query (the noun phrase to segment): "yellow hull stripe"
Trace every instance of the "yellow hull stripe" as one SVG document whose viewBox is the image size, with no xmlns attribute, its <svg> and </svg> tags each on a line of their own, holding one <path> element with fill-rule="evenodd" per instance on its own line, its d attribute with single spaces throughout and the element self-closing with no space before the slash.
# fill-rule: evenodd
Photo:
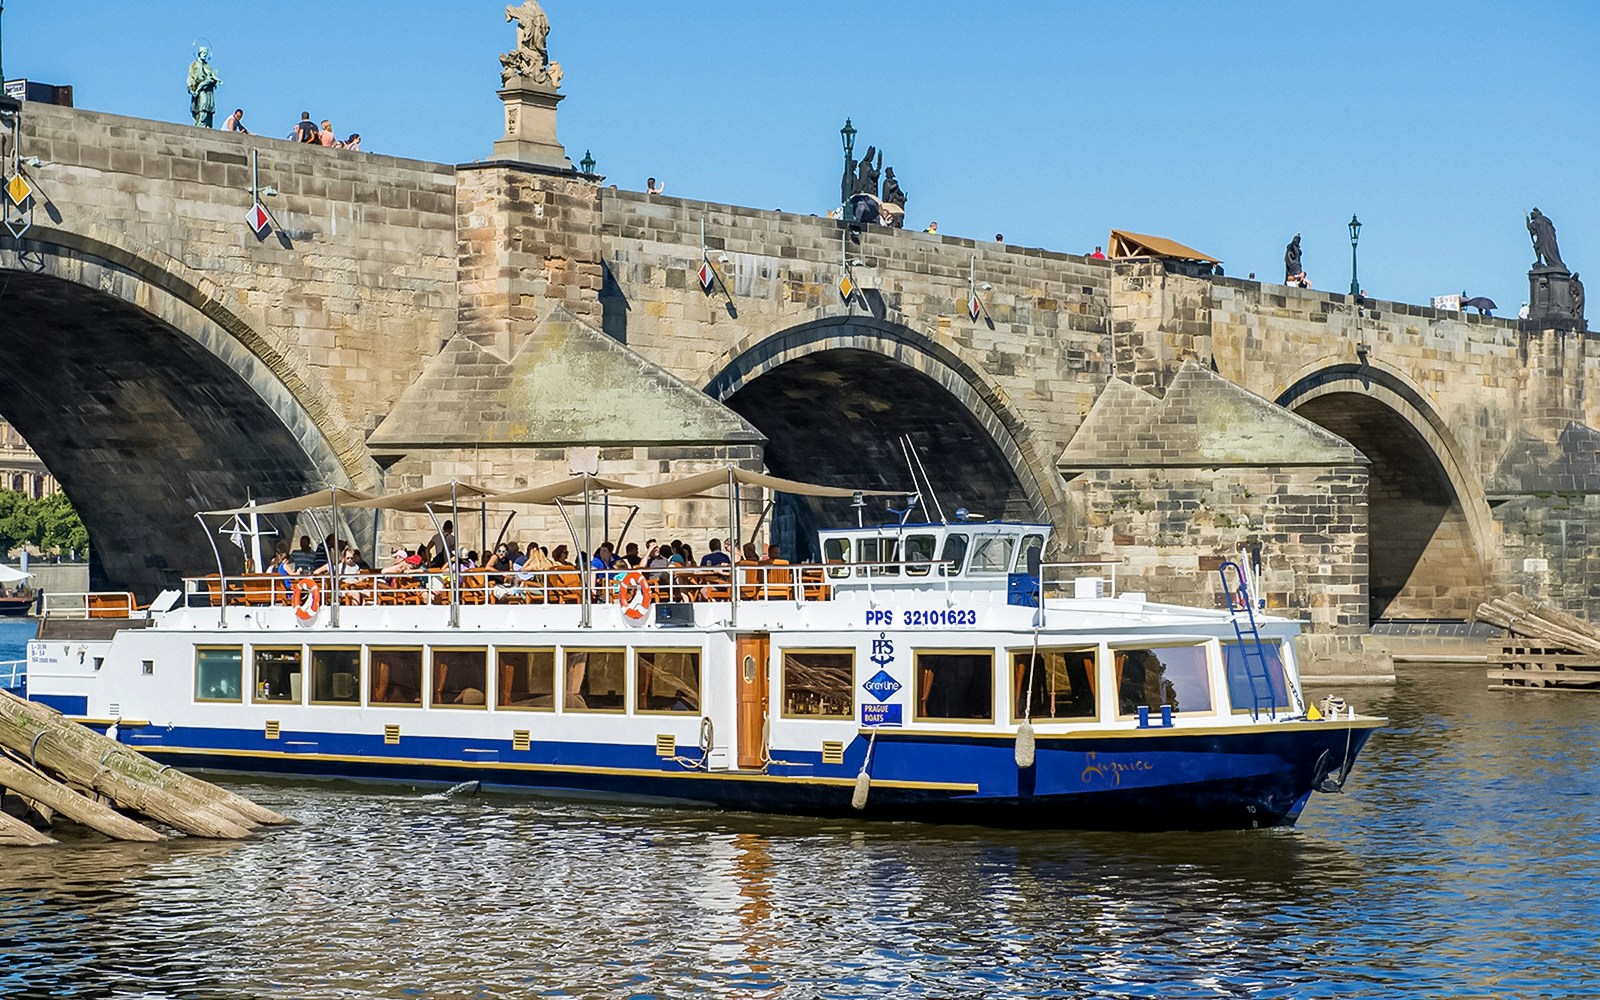
<svg viewBox="0 0 1600 1000">
<path fill-rule="evenodd" d="M 1253 734 L 1318 730 L 1375 729 L 1388 724 L 1385 718 L 1359 717 L 1352 720 L 1329 720 L 1261 723 L 1226 726 L 1185 727 L 1180 723 L 1170 727 L 1153 726 L 1143 729 L 1084 729 L 1067 732 L 1035 732 L 1035 741 L 1091 740 L 1112 737 L 1156 738 L 1171 737 Z M 887 727 L 864 727 L 858 730 L 862 737 L 876 732 L 879 738 L 956 738 L 1012 741 L 1016 738 L 1016 731 L 974 730 L 942 730 Z"/>
</svg>

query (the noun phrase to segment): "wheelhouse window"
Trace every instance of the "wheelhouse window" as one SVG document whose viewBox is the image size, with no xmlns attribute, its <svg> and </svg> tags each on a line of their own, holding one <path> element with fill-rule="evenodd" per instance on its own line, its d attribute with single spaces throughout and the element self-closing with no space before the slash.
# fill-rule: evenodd
<svg viewBox="0 0 1600 1000">
<path fill-rule="evenodd" d="M 895 563 L 899 561 L 899 539 L 876 537 L 859 539 L 857 545 L 858 561 L 867 564 Z M 877 576 L 900 575 L 900 566 L 872 565 L 867 571 L 870 575 Z"/>
<path fill-rule="evenodd" d="M 993 715 L 994 658 L 992 652 L 919 652 L 915 655 L 917 682 L 917 719 L 934 721 L 973 720 L 992 721 Z"/>
<path fill-rule="evenodd" d="M 431 656 L 432 705 L 436 707 L 457 708 L 481 708 L 486 706 L 487 649 L 479 648 L 433 648 Z"/>
<path fill-rule="evenodd" d="M 637 675 L 636 710 L 640 712 L 698 714 L 700 710 L 701 655 L 699 650 L 635 650 L 635 666 Z"/>
<path fill-rule="evenodd" d="M 824 552 L 823 557 L 825 562 L 830 564 L 829 575 L 835 578 L 846 578 L 850 576 L 851 571 L 847 565 L 831 565 L 835 564 L 847 564 L 851 562 L 851 539 L 835 537 L 826 539 L 823 548 Z"/>
<path fill-rule="evenodd" d="M 311 649 L 312 695 L 312 704 L 359 704 L 360 698 L 361 652 L 359 648 L 341 648 L 315 648 Z"/>
<path fill-rule="evenodd" d="M 195 701 L 237 703 L 242 702 L 243 654 L 242 647 L 202 647 L 196 649 L 195 690 Z"/>
<path fill-rule="evenodd" d="M 1260 645 L 1260 656 L 1253 642 L 1248 642 L 1242 646 L 1237 643 L 1223 643 L 1222 648 L 1226 680 L 1233 714 L 1292 709 L 1280 643 L 1263 641 Z"/>
<path fill-rule="evenodd" d="M 907 563 L 906 572 L 907 576 L 928 576 L 937 548 L 937 536 L 930 534 L 916 534 L 906 537 L 904 547 L 904 558 Z"/>
<path fill-rule="evenodd" d="M 1087 648 L 1076 650 L 1041 649 L 1035 656 L 1031 649 L 1011 652 L 1012 676 L 1013 722 L 1023 719 L 1044 720 L 1094 718 L 1097 714 L 1095 689 L 1097 649 Z"/>
<path fill-rule="evenodd" d="M 423 651 L 421 647 L 375 648 L 369 650 L 371 686 L 370 703 L 374 705 L 420 707 L 423 702 Z"/>
<path fill-rule="evenodd" d="M 783 715 L 787 717 L 845 719 L 854 718 L 854 652 L 850 650 L 792 650 L 782 653 Z"/>
<path fill-rule="evenodd" d="M 303 655 L 301 647 L 255 647 L 253 651 L 255 703 L 301 704 L 302 699 Z"/>
<path fill-rule="evenodd" d="M 940 556 L 940 560 L 948 565 L 943 569 L 944 573 L 954 576 L 962 573 L 970 542 L 968 535 L 964 533 L 952 532 L 946 535 Z"/>
<path fill-rule="evenodd" d="M 503 649 L 496 650 L 499 669 L 499 694 L 498 707 L 505 709 L 533 711 L 553 711 L 555 706 L 555 649 Z"/>
<path fill-rule="evenodd" d="M 1208 712 L 1213 708 L 1206 647 L 1202 645 L 1152 648 L 1127 648 L 1113 651 L 1118 690 L 1119 713 L 1125 716 L 1136 714 L 1139 707 L 1144 706 L 1155 712 L 1166 704 L 1175 712 Z"/>
<path fill-rule="evenodd" d="M 565 692 L 564 703 L 566 710 L 580 712 L 608 712 L 621 713 L 626 711 L 626 651 L 622 649 L 567 649 L 565 657 Z"/>
<path fill-rule="evenodd" d="M 1008 535 L 982 535 L 977 537 L 972 549 L 967 571 L 968 575 L 980 576 L 985 575 L 1000 575 L 1008 573 L 1012 564 L 1016 537 Z"/>
<path fill-rule="evenodd" d="M 1034 575 L 1039 573 L 1044 544 L 1044 536 L 1040 534 L 1029 534 L 1023 538 L 1022 544 L 1018 552 L 1017 562 L 1013 572 Z"/>
</svg>

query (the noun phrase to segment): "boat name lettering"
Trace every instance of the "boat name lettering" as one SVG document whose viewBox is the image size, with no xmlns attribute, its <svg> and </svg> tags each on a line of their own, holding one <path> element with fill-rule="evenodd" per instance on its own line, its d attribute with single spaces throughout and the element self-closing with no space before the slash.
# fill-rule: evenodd
<svg viewBox="0 0 1600 1000">
<path fill-rule="evenodd" d="M 1144 759 L 1100 761 L 1096 752 L 1091 751 L 1086 754 L 1087 764 L 1081 775 L 1081 780 L 1086 784 L 1104 783 L 1114 787 L 1120 787 L 1123 774 L 1137 772 L 1149 772 L 1155 770 L 1150 762 Z"/>
<path fill-rule="evenodd" d="M 903 626 L 975 626 L 977 622 L 977 611 L 970 609 L 908 609 L 903 611 Z"/>
</svg>

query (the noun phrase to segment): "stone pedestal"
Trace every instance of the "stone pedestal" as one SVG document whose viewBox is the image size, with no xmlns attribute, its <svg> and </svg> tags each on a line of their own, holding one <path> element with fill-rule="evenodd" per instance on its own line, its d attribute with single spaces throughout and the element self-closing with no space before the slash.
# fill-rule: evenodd
<svg viewBox="0 0 1600 1000">
<path fill-rule="evenodd" d="M 550 85 L 534 83 L 523 77 L 516 77 L 498 93 L 505 106 L 506 134 L 493 145 L 494 159 L 512 160 L 551 168 L 572 170 L 572 165 L 557 137 L 557 105 L 565 97 Z"/>
<path fill-rule="evenodd" d="M 1545 328 L 1586 329 L 1583 286 L 1576 276 L 1562 268 L 1540 267 L 1529 271 L 1530 290 L 1528 320 Z"/>
</svg>

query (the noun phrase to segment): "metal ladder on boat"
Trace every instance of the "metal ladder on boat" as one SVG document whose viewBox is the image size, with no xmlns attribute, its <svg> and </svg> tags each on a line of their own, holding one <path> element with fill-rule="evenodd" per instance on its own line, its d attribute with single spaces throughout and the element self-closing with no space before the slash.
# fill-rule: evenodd
<svg viewBox="0 0 1600 1000">
<path fill-rule="evenodd" d="M 1231 616 L 1251 693 L 1251 720 L 1257 720 L 1264 709 L 1272 720 L 1276 718 L 1276 699 L 1273 694 L 1270 669 L 1254 615 L 1253 603 L 1242 566 L 1233 561 L 1224 561 L 1218 569 Z M 1230 584 L 1228 572 L 1232 568 L 1235 582 Z M 1240 611 L 1245 614 L 1245 623 L 1241 624 Z"/>
</svg>

